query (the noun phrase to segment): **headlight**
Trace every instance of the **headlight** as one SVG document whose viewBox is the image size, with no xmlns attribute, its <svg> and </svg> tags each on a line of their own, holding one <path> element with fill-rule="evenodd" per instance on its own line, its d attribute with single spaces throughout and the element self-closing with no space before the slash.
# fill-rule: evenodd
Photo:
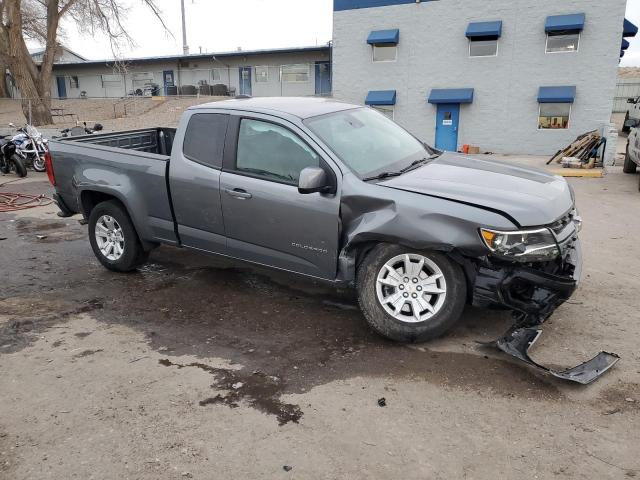
<svg viewBox="0 0 640 480">
<path fill-rule="evenodd" d="M 559 254 L 559 250 L 554 236 L 548 228 L 542 228 L 541 229 L 517 231 L 497 231 L 486 229 L 480 229 L 481 236 L 485 244 L 494 254 L 508 258 L 512 260 L 523 262 L 542 261 L 547 261 L 555 259 Z"/>
<path fill-rule="evenodd" d="M 580 216 L 578 211 L 577 208 L 574 208 L 571 213 L 571 218 L 574 223 L 577 232 L 580 232 L 582 228 L 583 221 L 581 216 Z"/>
</svg>

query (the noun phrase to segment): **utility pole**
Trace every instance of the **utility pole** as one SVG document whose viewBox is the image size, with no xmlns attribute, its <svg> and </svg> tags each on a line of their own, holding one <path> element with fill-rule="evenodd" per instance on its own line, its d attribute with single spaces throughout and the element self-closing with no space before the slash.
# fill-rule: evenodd
<svg viewBox="0 0 640 480">
<path fill-rule="evenodd" d="M 181 0 L 182 25 L 183 45 L 183 53 L 186 55 L 190 54 L 189 53 L 189 48 L 187 44 L 186 22 L 185 17 L 185 11 L 184 0 Z"/>
</svg>

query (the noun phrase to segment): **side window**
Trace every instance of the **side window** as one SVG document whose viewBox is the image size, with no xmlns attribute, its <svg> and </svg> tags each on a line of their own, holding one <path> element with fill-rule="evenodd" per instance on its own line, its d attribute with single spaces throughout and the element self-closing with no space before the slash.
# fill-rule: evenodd
<svg viewBox="0 0 640 480">
<path fill-rule="evenodd" d="M 309 146 L 290 130 L 268 122 L 248 119 L 241 119 L 238 140 L 236 170 L 242 172 L 263 177 L 266 179 L 280 181 L 297 185 L 300 172 L 307 167 L 320 165 L 320 158 Z"/>
<path fill-rule="evenodd" d="M 225 114 L 204 113 L 200 114 L 194 114 L 190 119 L 186 131 L 183 146 L 183 152 L 184 156 L 196 162 L 216 168 L 221 168 L 224 148 L 225 138 L 229 116 Z"/>
</svg>

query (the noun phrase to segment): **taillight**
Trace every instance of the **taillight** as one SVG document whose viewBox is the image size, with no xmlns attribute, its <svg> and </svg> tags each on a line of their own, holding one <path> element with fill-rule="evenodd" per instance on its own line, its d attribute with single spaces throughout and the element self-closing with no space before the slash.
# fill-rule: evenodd
<svg viewBox="0 0 640 480">
<path fill-rule="evenodd" d="M 48 151 L 44 154 L 45 166 L 48 178 L 49 181 L 52 186 L 56 186 L 55 174 L 54 173 L 51 153 Z"/>
</svg>

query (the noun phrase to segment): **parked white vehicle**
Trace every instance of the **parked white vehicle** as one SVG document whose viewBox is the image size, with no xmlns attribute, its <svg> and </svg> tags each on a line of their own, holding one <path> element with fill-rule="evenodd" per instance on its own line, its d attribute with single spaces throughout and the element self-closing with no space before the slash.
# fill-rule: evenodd
<svg viewBox="0 0 640 480">
<path fill-rule="evenodd" d="M 623 170 L 626 173 L 635 173 L 638 166 L 640 166 L 640 130 L 637 128 L 632 128 L 628 138 L 625 157 L 624 161 Z M 640 181 L 639 183 L 639 191 L 640 189 Z"/>
</svg>

